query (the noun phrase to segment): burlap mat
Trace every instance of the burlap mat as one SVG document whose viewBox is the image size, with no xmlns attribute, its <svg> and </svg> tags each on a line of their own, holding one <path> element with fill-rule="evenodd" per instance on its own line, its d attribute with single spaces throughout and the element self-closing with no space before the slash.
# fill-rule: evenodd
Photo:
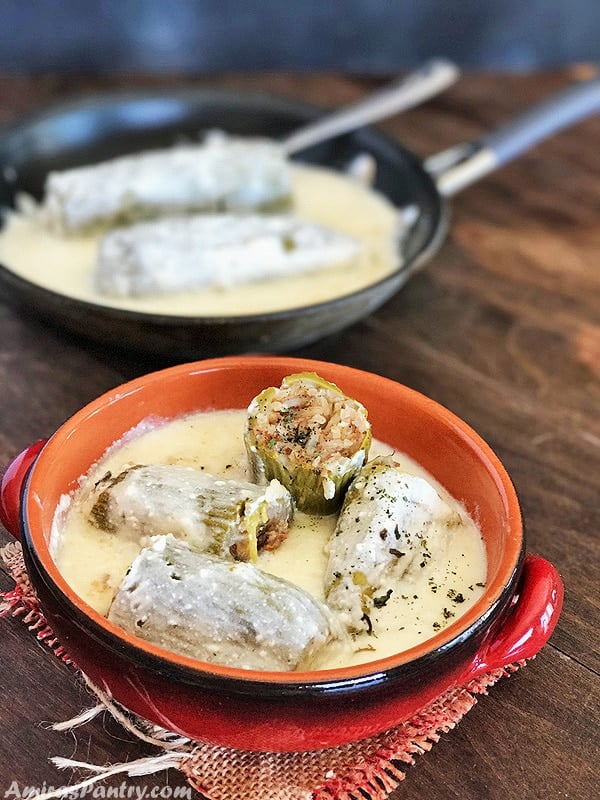
<svg viewBox="0 0 600 800">
<path fill-rule="evenodd" d="M 114 774 L 144 775 L 171 768 L 180 769 L 192 787 L 211 800 L 384 800 L 405 777 L 404 766 L 414 764 L 415 757 L 429 751 L 443 733 L 450 731 L 477 702 L 476 695 L 487 694 L 488 688 L 501 678 L 515 672 L 524 662 L 493 671 L 463 686 L 447 691 L 408 721 L 389 731 L 345 746 L 302 753 L 261 753 L 241 751 L 205 744 L 180 737 L 130 714 L 91 684 L 68 655 L 46 622 L 28 578 L 19 543 L 11 543 L 0 550 L 0 555 L 15 583 L 15 589 L 0 595 L 0 617 L 20 618 L 27 628 L 59 658 L 71 667 L 97 697 L 96 705 L 73 720 L 55 725 L 55 729 L 64 730 L 91 719 L 101 711 L 108 711 L 126 728 L 155 748 L 148 757 L 127 763 L 103 767 L 57 758 L 51 759 L 57 767 L 77 767 L 88 772 L 80 783 L 66 788 L 63 794 L 105 779 Z M 59 791 L 44 797 L 59 797 Z"/>
</svg>

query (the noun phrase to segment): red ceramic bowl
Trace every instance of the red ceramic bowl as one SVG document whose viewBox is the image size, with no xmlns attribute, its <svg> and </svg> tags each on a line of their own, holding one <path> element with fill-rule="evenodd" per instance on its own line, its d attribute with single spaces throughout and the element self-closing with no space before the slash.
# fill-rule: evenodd
<svg viewBox="0 0 600 800">
<path fill-rule="evenodd" d="M 132 711 L 161 726 L 199 740 L 251 750 L 293 751 L 328 747 L 363 738 L 403 722 L 445 690 L 466 683 L 485 672 L 534 655 L 547 642 L 560 613 L 563 590 L 558 573 L 545 559 L 525 555 L 521 515 L 515 490 L 499 459 L 474 431 L 451 412 L 413 390 L 379 376 L 338 365 L 283 357 L 252 356 L 223 358 L 181 365 L 131 381 L 104 395 L 71 417 L 47 442 L 34 444 L 13 462 L 4 476 L 1 494 L 2 522 L 22 540 L 29 573 L 49 622 L 71 655 L 91 680 Z M 365 665 L 316 672 L 290 673 L 250 671 L 214 665 L 173 654 L 129 635 L 85 604 L 63 580 L 48 550 L 52 519 L 60 496 L 76 487 L 78 480 L 115 440 L 149 414 L 169 418 L 204 409 L 244 408 L 260 390 L 297 371 L 315 371 L 367 406 L 375 436 L 405 452 L 429 471 L 478 519 L 485 542 L 488 564 L 486 591 L 477 604 L 443 631 L 414 648 Z"/>
</svg>

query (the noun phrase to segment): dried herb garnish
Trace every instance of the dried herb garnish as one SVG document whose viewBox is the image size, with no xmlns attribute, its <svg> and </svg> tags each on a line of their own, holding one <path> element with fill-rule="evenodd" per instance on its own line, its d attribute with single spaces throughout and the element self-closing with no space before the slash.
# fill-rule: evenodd
<svg viewBox="0 0 600 800">
<path fill-rule="evenodd" d="M 391 588 L 385 594 L 378 597 L 373 597 L 373 603 L 376 608 L 381 608 L 385 606 L 393 592 Z"/>
<path fill-rule="evenodd" d="M 389 553 L 397 558 L 400 558 L 404 556 L 405 554 L 406 553 L 402 552 L 395 548 L 389 548 Z"/>
</svg>

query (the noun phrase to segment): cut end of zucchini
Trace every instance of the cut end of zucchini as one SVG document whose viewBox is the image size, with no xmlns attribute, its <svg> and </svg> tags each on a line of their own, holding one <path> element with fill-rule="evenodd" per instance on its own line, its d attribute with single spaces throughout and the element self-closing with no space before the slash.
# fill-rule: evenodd
<svg viewBox="0 0 600 800">
<path fill-rule="evenodd" d="M 284 378 L 280 387 L 269 387 L 254 398 L 249 407 L 245 433 L 245 442 L 251 467 L 257 479 L 277 479 L 289 490 L 298 509 L 304 512 L 323 515 L 333 513 L 341 506 L 346 487 L 366 461 L 372 437 L 366 410 L 362 404 L 346 395 L 335 385 L 315 373 L 304 372 L 290 375 Z"/>
</svg>

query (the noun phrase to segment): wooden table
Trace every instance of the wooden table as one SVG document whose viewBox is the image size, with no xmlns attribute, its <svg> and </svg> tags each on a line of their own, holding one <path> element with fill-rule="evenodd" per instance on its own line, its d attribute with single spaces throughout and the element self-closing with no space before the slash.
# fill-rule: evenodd
<svg viewBox="0 0 600 800">
<path fill-rule="evenodd" d="M 500 683 L 412 769 L 392 798 L 442 800 L 521 800 L 525 798 L 587 800 L 598 796 L 598 587 L 600 502 L 600 117 L 572 128 L 456 197 L 450 237 L 433 262 L 378 312 L 345 332 L 297 352 L 301 355 L 341 362 L 386 375 L 430 395 L 468 421 L 496 450 L 516 482 L 527 523 L 528 548 L 550 559 L 561 572 L 567 589 L 563 614 L 551 642 L 527 668 Z M 15 780 L 23 787 L 75 782 L 75 775 L 58 773 L 46 760 L 54 753 L 102 764 L 142 756 L 149 750 L 98 717 L 74 736 L 50 731 L 40 722 L 67 719 L 90 702 L 69 671 L 13 619 L 0 622 L 0 798 Z M 53 431 L 65 418 L 104 390 L 157 366 L 148 358 L 112 354 L 24 318 L 3 304 L 0 308 L 0 464 L 6 464 L 21 448 Z M 381 126 L 423 156 L 477 135 L 566 84 L 572 76 L 564 73 L 531 76 L 467 75 L 442 96 Z M 0 79 L 0 122 L 75 91 L 126 85 L 155 85 L 158 81 L 13 76 Z M 267 76 L 213 78 L 210 83 L 275 90 L 329 107 L 355 100 L 377 82 L 325 75 L 305 77 Z M 128 781 L 157 787 L 184 784 L 178 773 Z M 0 590 L 12 586 L 8 577 L 0 573 Z M 10 538 L 0 530 L 0 544 Z"/>
</svg>

